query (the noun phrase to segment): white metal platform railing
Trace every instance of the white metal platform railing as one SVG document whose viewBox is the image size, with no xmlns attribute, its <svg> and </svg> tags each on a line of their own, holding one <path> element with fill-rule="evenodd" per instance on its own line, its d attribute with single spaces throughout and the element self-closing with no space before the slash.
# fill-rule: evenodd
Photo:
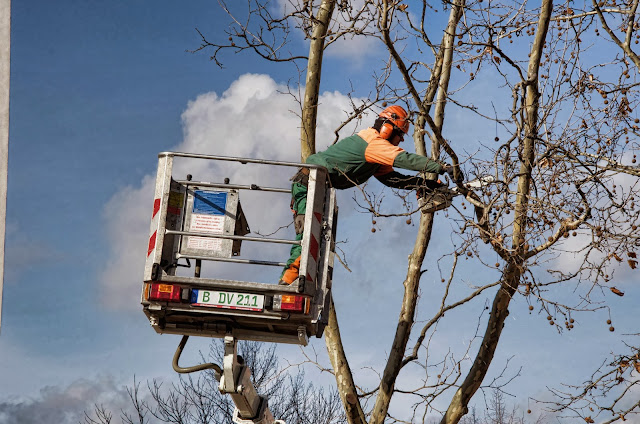
<svg viewBox="0 0 640 424">
<path fill-rule="evenodd" d="M 158 167 L 148 251 L 145 266 L 142 302 L 145 313 L 156 330 L 161 333 L 223 337 L 230 329 L 240 339 L 306 344 L 306 337 L 313 335 L 320 337 L 328 319 L 328 313 L 337 221 L 337 208 L 334 190 L 329 187 L 326 169 L 316 165 L 277 161 L 173 152 L 163 152 L 158 155 Z M 228 179 L 222 182 L 198 181 L 190 175 L 185 179 L 174 178 L 172 174 L 175 159 L 235 162 L 239 166 L 255 166 L 301 168 L 309 168 L 309 180 L 304 228 L 302 240 L 295 240 L 247 235 L 249 230 L 239 199 L 240 193 L 261 192 L 277 194 L 290 194 L 290 188 L 262 186 L 251 181 L 231 185 Z M 285 266 L 284 262 L 240 256 L 240 247 L 242 242 L 281 245 L 301 245 L 300 278 L 291 286 L 200 276 L 202 264 L 208 262 L 224 262 L 246 266 Z M 218 290 L 224 292 L 264 296 L 266 306 L 260 311 L 235 310 L 219 308 L 201 308 L 186 300 L 194 290 Z M 284 295 L 300 295 L 310 305 L 308 315 L 274 311 L 271 302 Z M 179 285 L 181 293 L 173 302 L 149 298 L 149 284 Z M 185 267 L 181 260 L 196 262 L 193 276 L 177 275 L 177 270 Z M 206 226 L 214 222 L 217 232 L 213 232 Z M 200 180 L 212 180 L 210 174 Z M 288 203 L 288 198 L 282 204 L 284 209 Z M 200 213 L 212 213 L 203 217 Z"/>
</svg>

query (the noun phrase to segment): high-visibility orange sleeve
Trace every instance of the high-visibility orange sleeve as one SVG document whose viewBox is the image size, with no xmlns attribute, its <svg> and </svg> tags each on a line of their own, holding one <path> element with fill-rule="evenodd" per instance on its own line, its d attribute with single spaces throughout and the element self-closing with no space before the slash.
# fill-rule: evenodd
<svg viewBox="0 0 640 424">
<path fill-rule="evenodd" d="M 382 138 L 377 131 L 372 128 L 368 128 L 359 132 L 358 135 L 366 141 L 368 145 L 365 151 L 365 160 L 370 163 L 375 163 L 383 165 L 392 166 L 397 155 L 404 151 L 403 149 L 390 143 L 388 140 Z"/>
</svg>

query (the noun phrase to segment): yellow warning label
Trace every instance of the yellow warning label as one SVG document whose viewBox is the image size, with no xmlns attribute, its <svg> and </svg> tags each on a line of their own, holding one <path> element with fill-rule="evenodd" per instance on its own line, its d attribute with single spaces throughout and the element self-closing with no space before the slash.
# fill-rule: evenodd
<svg viewBox="0 0 640 424">
<path fill-rule="evenodd" d="M 169 195 L 168 206 L 170 207 L 182 209 L 184 202 L 184 194 L 177 192 L 173 192 L 172 190 Z"/>
</svg>

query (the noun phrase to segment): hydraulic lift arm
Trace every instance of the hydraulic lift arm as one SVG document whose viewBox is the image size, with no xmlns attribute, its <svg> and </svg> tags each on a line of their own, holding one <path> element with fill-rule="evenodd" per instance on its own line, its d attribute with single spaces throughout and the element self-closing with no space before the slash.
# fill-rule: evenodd
<svg viewBox="0 0 640 424">
<path fill-rule="evenodd" d="M 237 355 L 237 340 L 230 331 L 224 338 L 224 347 L 225 353 L 222 370 L 218 365 L 209 363 L 188 367 L 181 367 L 177 364 L 189 336 L 184 335 L 174 355 L 173 364 L 174 370 L 180 373 L 187 373 L 210 369 L 215 370 L 215 377 L 219 382 L 219 389 L 221 393 L 230 395 L 236 407 L 233 416 L 233 422 L 237 424 L 287 424 L 281 420 L 274 420 L 273 416 L 268 407 L 268 400 L 263 396 L 259 396 L 251 380 L 251 371 L 245 364 L 243 358 Z"/>
</svg>

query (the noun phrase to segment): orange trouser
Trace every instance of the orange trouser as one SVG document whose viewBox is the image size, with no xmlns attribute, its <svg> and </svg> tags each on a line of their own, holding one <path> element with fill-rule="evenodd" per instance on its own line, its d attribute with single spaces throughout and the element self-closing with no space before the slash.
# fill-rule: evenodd
<svg viewBox="0 0 640 424">
<path fill-rule="evenodd" d="M 292 284 L 299 275 L 300 261 L 300 255 L 294 261 L 294 262 L 290 264 L 288 268 L 285 269 L 281 277 L 281 281 L 287 284 Z"/>
<path fill-rule="evenodd" d="M 298 182 L 294 182 L 292 185 L 292 195 L 291 208 L 294 215 L 294 225 L 296 233 L 296 240 L 301 241 L 303 236 L 302 234 L 304 222 L 304 214 L 306 209 L 307 191 L 307 186 Z M 299 275 L 301 247 L 300 245 L 294 245 L 291 249 L 289 258 L 283 271 L 280 278 L 281 281 L 287 284 L 292 284 Z"/>
</svg>

